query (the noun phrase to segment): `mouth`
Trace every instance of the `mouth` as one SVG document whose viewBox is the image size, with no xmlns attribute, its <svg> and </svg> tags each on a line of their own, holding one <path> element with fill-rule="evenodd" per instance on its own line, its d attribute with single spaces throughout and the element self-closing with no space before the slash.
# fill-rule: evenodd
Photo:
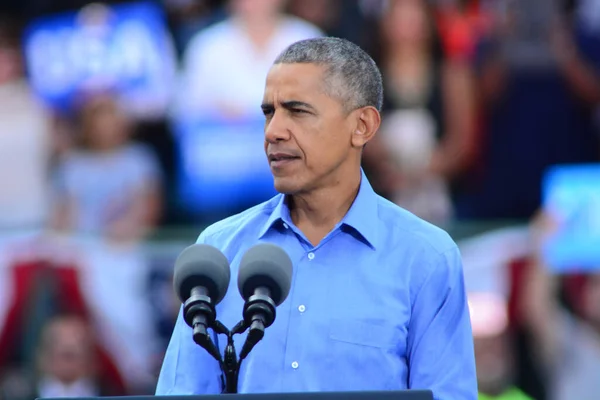
<svg viewBox="0 0 600 400">
<path fill-rule="evenodd" d="M 279 153 L 269 154 L 268 158 L 270 165 L 274 167 L 281 167 L 294 161 L 298 160 L 301 157 L 294 156 L 289 154 Z"/>
</svg>

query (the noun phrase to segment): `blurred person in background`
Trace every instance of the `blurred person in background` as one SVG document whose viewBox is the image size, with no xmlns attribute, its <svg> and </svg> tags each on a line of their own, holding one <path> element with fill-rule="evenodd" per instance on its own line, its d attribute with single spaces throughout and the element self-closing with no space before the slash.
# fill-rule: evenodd
<svg viewBox="0 0 600 400">
<path fill-rule="evenodd" d="M 560 223 L 548 212 L 540 212 L 532 222 L 536 252 L 527 274 L 522 307 L 526 318 L 527 326 L 533 336 L 536 358 L 545 375 L 549 400 L 596 400 L 600 391 L 600 380 L 598 376 L 600 368 L 600 270 L 583 273 L 584 283 L 578 288 L 576 293 L 560 293 L 567 276 L 553 273 L 542 257 L 542 248 L 551 236 L 560 229 Z"/>
<path fill-rule="evenodd" d="M 96 361 L 94 357 L 94 348 L 92 332 L 84 321 L 76 317 L 60 317 L 50 321 L 43 332 L 40 345 L 38 366 L 40 375 L 37 386 L 40 397 L 63 397 L 86 396 L 100 396 L 100 388 L 95 381 L 95 372 Z"/>
<path fill-rule="evenodd" d="M 163 0 L 167 12 L 170 19 L 175 42 L 179 55 L 181 56 L 189 41 L 198 31 L 207 27 L 214 23 L 220 22 L 226 18 L 223 6 L 226 0 Z"/>
<path fill-rule="evenodd" d="M 1 389 L 0 396 L 6 400 L 28 400 L 40 397 L 48 398 L 55 397 L 84 397 L 114 395 L 119 395 L 111 389 L 110 383 L 100 381 L 99 365 L 96 355 L 94 336 L 87 322 L 82 317 L 71 315 L 53 317 L 43 328 L 39 342 L 35 372 L 29 376 L 23 376 L 13 375 L 6 377 Z"/>
<path fill-rule="evenodd" d="M 154 155 L 148 148 L 130 141 L 131 123 L 119 107 L 117 101 L 110 96 L 102 94 L 91 96 L 84 101 L 80 111 L 78 122 L 78 146 L 60 162 L 55 172 L 55 189 L 53 225 L 56 229 L 73 233 L 83 233 L 101 237 L 117 243 L 134 243 L 143 238 L 154 228 L 160 218 L 162 197 L 161 190 L 161 175 L 157 161 Z"/>
<path fill-rule="evenodd" d="M 387 84 L 385 89 L 384 121 L 379 139 L 388 150 L 391 163 L 377 150 L 378 146 L 367 146 L 364 154 L 366 171 L 370 170 L 375 182 L 378 175 L 385 175 L 380 169 L 395 164 L 399 174 L 393 187 L 378 187 L 381 193 L 406 209 L 431 222 L 446 222 L 451 216 L 450 186 L 470 164 L 474 150 L 474 130 L 475 114 L 473 76 L 468 62 L 457 59 L 449 62 L 444 56 L 431 7 L 426 0 L 395 0 L 390 2 L 381 22 L 382 39 L 378 41 L 381 48 L 375 51 Z"/>
<path fill-rule="evenodd" d="M 264 81 L 271 64 L 279 53 L 287 46 L 296 41 L 321 36 L 322 32 L 315 26 L 298 18 L 286 15 L 282 12 L 287 0 L 230 0 L 227 5 L 231 15 L 226 20 L 201 31 L 191 40 L 184 56 L 182 75 L 182 84 L 175 112 L 210 118 L 234 118 L 261 117 L 260 110 L 256 105 L 261 103 L 264 87 Z"/>
<path fill-rule="evenodd" d="M 51 117 L 35 97 L 25 77 L 20 46 L 20 29 L 7 17 L 0 19 L 0 188 L 0 231 L 40 229 L 46 222 L 49 210 L 49 187 L 48 172 L 53 151 L 54 142 Z"/>
<path fill-rule="evenodd" d="M 288 12 L 313 24 L 320 28 L 328 36 L 341 37 L 362 46 L 367 46 L 369 37 L 372 29 L 372 18 L 368 13 L 368 8 L 365 9 L 366 1 L 356 0 L 288 0 Z"/>
<path fill-rule="evenodd" d="M 577 3 L 573 1 L 532 0 L 527 2 L 501 2 L 505 11 L 497 17 L 495 32 L 481 44 L 477 57 L 479 100 L 482 108 L 484 129 L 480 154 L 481 164 L 469 174 L 469 187 L 463 190 L 457 202 L 457 213 L 460 219 L 530 219 L 541 204 L 541 185 L 543 174 L 548 167 L 555 164 L 595 162 L 599 160 L 599 139 L 593 128 L 592 115 L 600 100 L 600 38 L 597 33 L 585 29 L 576 17 Z"/>
<path fill-rule="evenodd" d="M 514 385 L 515 377 L 516 379 L 514 351 L 509 325 L 508 306 L 507 301 L 500 296 L 492 293 L 469 293 L 468 299 L 474 340 L 477 376 L 479 393 L 479 400 L 534 400 Z"/>
<path fill-rule="evenodd" d="M 493 17 L 494 7 L 497 3 L 497 0 L 436 0 L 436 18 L 444 51 L 445 57 L 453 59 L 461 59 L 470 62 L 475 55 L 478 42 L 484 37 L 490 33 L 493 25 Z"/>
</svg>

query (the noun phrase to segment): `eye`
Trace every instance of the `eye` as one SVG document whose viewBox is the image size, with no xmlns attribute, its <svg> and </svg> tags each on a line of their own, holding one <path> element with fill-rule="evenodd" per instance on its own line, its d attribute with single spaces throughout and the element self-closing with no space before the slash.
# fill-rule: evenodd
<svg viewBox="0 0 600 400">
<path fill-rule="evenodd" d="M 264 116 L 268 118 L 272 116 L 274 112 L 274 109 L 270 108 L 263 108 L 262 111 Z"/>
<path fill-rule="evenodd" d="M 297 109 L 296 108 L 289 110 L 294 114 L 308 114 L 309 112 L 303 109 Z"/>
</svg>

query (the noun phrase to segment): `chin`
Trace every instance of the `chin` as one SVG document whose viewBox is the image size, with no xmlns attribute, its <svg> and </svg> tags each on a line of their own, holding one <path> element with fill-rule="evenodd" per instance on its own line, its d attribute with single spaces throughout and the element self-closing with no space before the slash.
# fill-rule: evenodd
<svg viewBox="0 0 600 400">
<path fill-rule="evenodd" d="M 300 190 L 299 185 L 291 179 L 287 178 L 280 178 L 274 177 L 274 186 L 277 192 L 287 195 L 295 194 Z"/>
</svg>

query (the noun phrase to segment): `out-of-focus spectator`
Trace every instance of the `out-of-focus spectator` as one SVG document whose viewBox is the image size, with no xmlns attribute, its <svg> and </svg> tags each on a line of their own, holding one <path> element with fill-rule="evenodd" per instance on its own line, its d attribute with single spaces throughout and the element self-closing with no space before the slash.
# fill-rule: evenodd
<svg viewBox="0 0 600 400">
<path fill-rule="evenodd" d="M 226 18 L 226 14 L 223 6 L 224 0 L 163 0 L 167 12 L 172 22 L 171 24 L 177 49 L 180 55 L 182 55 L 190 40 L 197 32 L 215 23 L 220 22 Z"/>
<path fill-rule="evenodd" d="M 437 20 L 440 31 L 441 41 L 443 45 L 446 56 L 453 59 L 471 59 L 475 54 L 478 40 L 489 33 L 493 21 L 490 15 L 489 5 L 483 3 L 479 0 L 438 0 Z"/>
<path fill-rule="evenodd" d="M 182 84 L 175 113 L 188 113 L 195 116 L 215 118 L 224 117 L 260 117 L 260 104 L 262 99 L 267 72 L 277 55 L 287 46 L 296 41 L 321 36 L 321 31 L 313 25 L 296 17 L 287 16 L 282 13 L 286 0 L 231 0 L 228 4 L 231 15 L 228 19 L 199 32 L 190 42 L 183 61 Z"/>
<path fill-rule="evenodd" d="M 50 116 L 35 98 L 23 74 L 22 55 L 20 49 L 20 31 L 7 19 L 1 19 L 0 24 L 0 194 L 0 230 L 15 229 L 39 229 L 45 224 L 48 213 L 49 197 L 48 170 L 52 152 L 53 141 Z"/>
<path fill-rule="evenodd" d="M 500 296 L 489 293 L 470 293 L 469 298 L 469 307 L 474 338 L 475 353 L 480 400 L 533 400 L 514 385 L 515 375 L 515 361 L 513 357 L 514 351 L 509 329 L 508 308 L 507 302 Z"/>
<path fill-rule="evenodd" d="M 559 8 L 557 2 L 545 1 L 525 2 L 513 2 L 499 22 L 496 33 L 481 45 L 478 57 L 480 102 L 484 116 L 484 125 L 480 167 L 473 170 L 469 180 L 470 186 L 463 191 L 457 207 L 458 216 L 463 219 L 529 219 L 540 206 L 542 177 L 548 167 L 555 164 L 592 162 L 599 159 L 599 136 L 593 131 L 592 112 L 600 100 L 600 36 L 582 28 L 572 9 Z"/>
<path fill-rule="evenodd" d="M 544 371 L 548 387 L 548 399 L 553 400 L 588 400 L 597 399 L 600 388 L 600 380 L 597 375 L 600 370 L 600 273 L 596 272 L 587 274 L 576 296 L 566 296 L 572 313 L 560 300 L 560 287 L 564 277 L 552 274 L 548 266 L 542 261 L 541 249 L 545 242 L 559 227 L 556 221 L 548 214 L 542 212 L 534 218 L 533 229 L 536 240 L 536 255 L 532 260 L 531 267 L 527 275 L 525 294 L 522 306 L 528 327 L 533 335 L 537 361 Z"/>
<path fill-rule="evenodd" d="M 130 142 L 130 124 L 115 100 L 108 96 L 98 94 L 85 101 L 79 117 L 79 147 L 64 158 L 57 169 L 55 178 L 56 182 L 55 209 L 53 224 L 57 229 L 100 236 L 120 243 L 135 242 L 145 236 L 156 224 L 159 218 L 161 209 L 161 177 L 158 164 L 153 153 L 143 146 Z"/>
<path fill-rule="evenodd" d="M 118 394 L 105 382 L 101 382 L 96 355 L 96 345 L 93 332 L 85 320 L 75 315 L 67 315 L 53 318 L 45 325 L 40 338 L 35 367 L 35 371 L 29 374 L 23 373 L 8 376 L 2 387 L 2 397 L 8 400 L 23 400 L 41 397 L 86 397 Z"/>
<path fill-rule="evenodd" d="M 364 47 L 368 46 L 368 41 L 372 31 L 370 16 L 362 9 L 360 0 L 289 0 L 289 12 L 315 25 L 325 32 L 327 36 L 342 37 Z"/>
<path fill-rule="evenodd" d="M 96 360 L 94 359 L 93 338 L 92 331 L 87 326 L 85 322 L 74 317 L 56 319 L 50 322 L 42 334 L 39 356 L 39 367 L 40 377 L 38 385 L 38 391 L 41 397 L 58 397 L 91 396 L 99 395 L 100 389 L 94 381 Z"/>
<path fill-rule="evenodd" d="M 420 216 L 433 222 L 444 222 L 451 216 L 450 187 L 453 181 L 469 166 L 474 150 L 474 87 L 469 64 L 461 60 L 448 61 L 444 56 L 430 6 L 423 0 L 393 0 L 381 21 L 383 37 L 378 57 L 386 85 L 384 111 L 384 122 L 379 137 L 399 168 L 399 186 L 391 188 L 378 187 L 378 190 L 397 203 Z M 378 146 L 368 146 L 365 150 L 365 165 L 372 171 L 373 179 L 377 181 L 379 165 L 384 159 L 380 153 L 372 151 Z"/>
</svg>

